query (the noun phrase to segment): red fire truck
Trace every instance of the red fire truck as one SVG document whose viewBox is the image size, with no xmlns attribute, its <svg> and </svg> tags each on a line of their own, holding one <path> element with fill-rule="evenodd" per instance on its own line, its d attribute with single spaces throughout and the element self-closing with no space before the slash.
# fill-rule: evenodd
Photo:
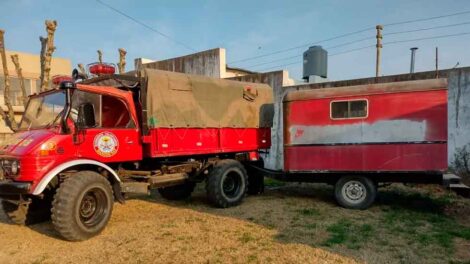
<svg viewBox="0 0 470 264">
<path fill-rule="evenodd" d="M 285 97 L 283 104 L 284 125 L 273 127 L 273 91 L 268 85 L 224 80 L 148 69 L 123 75 L 113 74 L 105 66 L 89 69 L 97 76 L 77 83 L 68 81 L 60 83 L 59 87 L 30 97 L 18 131 L 0 148 L 0 161 L 2 176 L 0 187 L 3 209 L 12 221 L 19 224 L 30 224 L 50 217 L 57 232 L 68 240 L 85 240 L 101 232 L 110 218 L 114 201 L 124 202 L 125 193 L 148 193 L 150 188 L 156 188 L 165 199 L 182 199 L 189 196 L 198 182 L 205 182 L 208 198 L 217 207 L 227 207 L 239 204 L 247 193 L 259 193 L 263 186 L 263 176 L 267 175 L 287 181 L 325 182 L 334 184 L 337 201 L 347 208 L 365 209 L 374 201 L 378 183 L 395 181 L 410 182 L 440 182 L 446 166 L 447 116 L 446 81 L 439 80 L 317 90 L 289 92 Z M 284 146 L 281 152 L 269 151 L 271 144 L 271 133 L 284 132 L 284 142 L 272 142 Z M 275 168 L 263 164 L 260 154 L 267 159 L 283 157 L 283 168 Z"/>
<path fill-rule="evenodd" d="M 111 214 L 114 200 L 124 202 L 124 193 L 148 193 L 150 188 L 156 188 L 165 199 L 182 199 L 189 196 L 198 182 L 206 181 L 207 198 L 217 207 L 227 207 L 240 204 L 247 190 L 247 174 L 242 162 L 258 159 L 258 150 L 270 147 L 270 120 L 266 119 L 272 109 L 272 90 L 268 85 L 247 83 L 152 70 L 126 75 L 109 75 L 109 66 L 89 68 L 96 77 L 77 84 L 69 81 L 61 82 L 59 88 L 31 96 L 20 124 L 20 128 L 0 149 L 0 155 L 3 178 L 0 183 L 0 194 L 4 211 L 14 223 L 31 224 L 51 217 L 55 229 L 67 240 L 84 240 L 100 232 L 106 225 Z"/>
</svg>

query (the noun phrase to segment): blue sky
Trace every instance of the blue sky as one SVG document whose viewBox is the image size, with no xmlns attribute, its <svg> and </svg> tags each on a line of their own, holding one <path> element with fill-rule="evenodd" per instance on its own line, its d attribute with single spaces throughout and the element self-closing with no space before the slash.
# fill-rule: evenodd
<svg viewBox="0 0 470 264">
<path fill-rule="evenodd" d="M 267 53 L 278 50 L 310 43 L 379 24 L 384 24 L 420 18 L 443 15 L 463 11 L 470 11 L 470 0 L 406 0 L 382 1 L 362 0 L 348 1 L 344 0 L 316 1 L 311 0 L 271 1 L 242 0 L 236 1 L 213 0 L 207 1 L 150 1 L 101 0 L 197 50 L 223 47 L 227 49 L 227 60 L 230 66 L 261 70 L 298 61 L 298 64 L 271 69 L 286 68 L 295 79 L 301 78 L 301 54 L 308 46 L 288 52 L 239 63 L 230 62 Z M 133 65 L 133 58 L 142 57 L 158 60 L 192 53 L 188 49 L 159 35 L 112 11 L 93 0 L 72 1 L 66 0 L 0 0 L 0 28 L 6 30 L 6 49 L 36 53 L 40 51 L 39 35 L 45 35 L 44 19 L 56 19 L 59 25 L 55 38 L 57 49 L 54 55 L 71 59 L 73 63 L 90 63 L 96 61 L 96 49 L 103 49 L 105 61 L 114 62 L 118 60 L 117 48 L 124 47 L 128 52 L 128 68 Z M 418 46 L 416 71 L 434 70 L 434 48 L 439 47 L 441 68 L 453 67 L 458 61 L 461 66 L 470 66 L 470 35 L 458 37 L 419 41 L 394 45 L 384 45 L 382 69 L 383 75 L 409 72 L 410 47 Z M 335 80 L 374 76 L 375 72 L 375 48 L 368 49 L 329 57 L 329 78 Z M 466 32 L 470 32 L 470 24 L 427 31 L 386 36 L 387 32 L 401 31 L 470 21 L 470 14 L 428 21 L 384 28 L 384 42 Z M 334 49 L 327 48 L 342 43 L 375 36 L 375 31 L 366 32 L 322 44 L 330 54 L 374 44 L 373 39 Z M 293 59 L 252 67 L 254 65 L 297 55 Z"/>
</svg>

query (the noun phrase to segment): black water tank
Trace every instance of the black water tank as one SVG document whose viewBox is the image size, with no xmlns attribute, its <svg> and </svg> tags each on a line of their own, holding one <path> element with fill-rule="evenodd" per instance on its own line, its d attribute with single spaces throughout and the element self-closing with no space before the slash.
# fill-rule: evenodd
<svg viewBox="0 0 470 264">
<path fill-rule="evenodd" d="M 303 78 L 308 79 L 312 75 L 320 76 L 327 79 L 327 60 L 328 56 L 327 51 L 320 46 L 311 46 L 308 50 L 303 53 Z"/>
</svg>

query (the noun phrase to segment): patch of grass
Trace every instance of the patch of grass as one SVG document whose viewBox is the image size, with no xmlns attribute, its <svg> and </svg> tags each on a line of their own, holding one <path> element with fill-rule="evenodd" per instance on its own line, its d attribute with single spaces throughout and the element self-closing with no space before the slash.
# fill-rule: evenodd
<svg viewBox="0 0 470 264">
<path fill-rule="evenodd" d="M 280 181 L 270 178 L 265 177 L 264 181 L 264 185 L 267 187 L 281 187 L 286 185 L 286 183 L 281 181 Z"/>
<path fill-rule="evenodd" d="M 315 223 L 310 223 L 312 224 L 306 224 L 304 227 L 307 229 L 311 229 L 309 230 L 313 229 L 316 229 L 317 228 L 317 224 Z"/>
<path fill-rule="evenodd" d="M 244 244 L 255 240 L 255 239 L 251 234 L 244 232 L 246 233 L 243 233 L 241 237 L 239 239 L 240 242 L 244 243 Z"/>
<path fill-rule="evenodd" d="M 415 242 L 424 247 L 432 245 L 437 245 L 451 252 L 454 250 L 454 238 L 461 238 L 470 241 L 470 228 L 460 225 L 452 218 L 442 213 L 410 210 L 402 208 L 392 208 L 384 209 L 384 217 L 383 215 L 384 228 L 395 235 L 400 236 L 411 242 Z"/>
<path fill-rule="evenodd" d="M 255 255 L 249 255 L 248 258 L 248 262 L 253 262 L 257 260 L 257 256 Z"/>
<path fill-rule="evenodd" d="M 350 221 L 351 220 L 342 219 L 327 227 L 327 231 L 330 233 L 330 237 L 325 241 L 323 242 L 322 246 L 332 247 L 333 245 L 342 244 L 351 249 L 358 249 L 364 244 L 374 231 L 374 228 L 369 224 L 356 224 Z"/>
<path fill-rule="evenodd" d="M 299 213 L 304 216 L 313 216 L 320 215 L 320 213 L 318 209 L 312 208 L 306 208 L 304 209 L 298 210 Z"/>
</svg>

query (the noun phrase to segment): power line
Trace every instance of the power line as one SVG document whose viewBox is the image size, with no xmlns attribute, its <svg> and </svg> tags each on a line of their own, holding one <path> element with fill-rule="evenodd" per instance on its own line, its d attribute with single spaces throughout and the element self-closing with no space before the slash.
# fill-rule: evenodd
<svg viewBox="0 0 470 264">
<path fill-rule="evenodd" d="M 387 33 L 383 35 L 385 36 L 407 33 L 425 31 L 429 30 L 438 29 L 457 26 L 470 24 L 470 20 L 466 22 L 458 23 L 439 26 L 410 30 L 393 32 Z M 369 38 L 364 38 L 352 41 L 339 44 L 334 46 L 326 47 L 325 49 L 329 50 L 340 47 L 345 46 L 356 43 L 361 42 L 366 40 L 375 39 L 375 37 L 367 37 Z M 245 67 L 249 68 L 269 64 L 275 62 L 281 61 L 298 57 L 299 55 L 294 55 L 296 56 L 291 56 L 266 62 L 248 66 Z M 331 54 L 334 55 L 336 54 Z"/>
<path fill-rule="evenodd" d="M 330 56 L 334 56 L 338 55 L 352 52 L 365 49 L 377 46 L 374 44 L 375 45 L 370 45 L 358 48 L 356 48 L 340 52 L 329 55 Z M 385 46 L 385 43 L 384 44 Z"/>
<path fill-rule="evenodd" d="M 250 68 L 268 64 L 280 61 L 282 61 L 299 57 L 301 54 L 300 55 L 296 55 L 282 58 L 266 62 L 256 64 L 248 66 L 246 66 L 246 68 Z M 340 47 L 345 46 L 356 43 L 361 42 L 366 40 L 375 39 L 375 37 L 367 37 L 369 38 L 365 38 L 352 41 L 348 42 L 333 46 L 327 47 L 324 49 L 334 49 Z"/>
<path fill-rule="evenodd" d="M 383 43 L 384 47 L 386 45 L 392 45 L 402 43 L 418 41 L 424 40 L 437 39 L 461 36 L 470 35 L 470 32 L 464 32 L 460 33 L 443 35 L 428 37 L 418 38 L 412 39 L 400 40 Z M 358 48 L 348 50 L 336 53 L 329 55 L 329 57 L 352 52 L 369 48 L 375 47 L 375 45 L 368 45 L 370 46 L 366 46 Z M 259 70 L 262 71 L 283 67 L 288 66 L 295 64 L 299 64 L 298 60 L 297 62 L 288 63 L 288 64 L 279 65 Z"/>
<path fill-rule="evenodd" d="M 248 61 L 269 56 L 289 51 L 306 47 L 306 46 L 318 44 L 329 41 L 364 32 L 375 29 L 375 27 L 369 27 L 356 31 L 340 35 L 330 38 L 315 42 L 298 46 L 293 47 L 280 50 L 260 55 L 229 62 L 230 63 L 236 63 Z M 469 11 L 465 11 L 444 15 L 430 17 L 418 19 L 403 21 L 391 23 L 383 24 L 383 26 L 393 26 L 412 23 L 433 20 L 448 17 L 456 16 L 460 15 L 469 14 L 470 10 Z M 404 33 L 406 32 L 399 32 Z"/>
<path fill-rule="evenodd" d="M 98 3 L 125 17 L 146 28 L 170 40 L 192 51 L 196 52 L 197 50 L 194 49 L 188 45 L 171 37 L 168 35 L 158 30 L 139 20 L 105 3 L 100 0 L 96 0 Z"/>
<path fill-rule="evenodd" d="M 278 59 L 262 63 L 256 64 L 249 66 L 245 67 L 247 68 L 251 68 L 259 66 L 268 64 L 272 63 L 286 60 L 300 57 L 302 55 L 294 55 L 296 56 L 291 56 Z"/>
<path fill-rule="evenodd" d="M 395 32 L 385 33 L 384 36 L 387 35 L 393 35 L 407 33 L 424 31 L 444 28 L 457 26 L 470 24 L 470 21 L 466 21 L 468 22 L 465 22 L 453 24 L 438 26 L 433 27 L 423 28 L 411 30 L 399 31 Z"/>
<path fill-rule="evenodd" d="M 437 16 L 425 18 L 411 20 L 398 22 L 383 24 L 383 26 L 394 26 L 399 25 L 412 23 L 419 22 L 427 21 L 432 20 L 449 17 L 461 15 L 470 13 L 470 9 L 469 11 L 464 11 L 450 14 Z"/>
<path fill-rule="evenodd" d="M 400 40 L 388 42 L 383 43 L 383 45 L 389 45 L 393 44 L 409 42 L 425 40 L 433 39 L 437 39 L 451 37 L 459 36 L 470 35 L 470 32 L 465 32 L 461 33 L 451 34 L 445 35 L 441 35 L 437 36 L 427 37 L 412 39 L 404 40 Z"/>
<path fill-rule="evenodd" d="M 356 31 L 340 35 L 330 38 L 322 40 L 312 43 L 305 44 L 294 47 L 289 48 L 280 50 L 274 52 L 268 53 L 261 55 L 247 58 L 235 61 L 231 61 L 230 63 L 235 63 L 247 61 L 272 55 L 282 53 L 293 50 L 303 48 L 307 46 L 318 44 L 329 41 L 337 39 L 356 34 L 368 31 L 373 29 L 376 27 L 368 27 L 370 28 L 365 28 L 361 30 Z"/>
</svg>

